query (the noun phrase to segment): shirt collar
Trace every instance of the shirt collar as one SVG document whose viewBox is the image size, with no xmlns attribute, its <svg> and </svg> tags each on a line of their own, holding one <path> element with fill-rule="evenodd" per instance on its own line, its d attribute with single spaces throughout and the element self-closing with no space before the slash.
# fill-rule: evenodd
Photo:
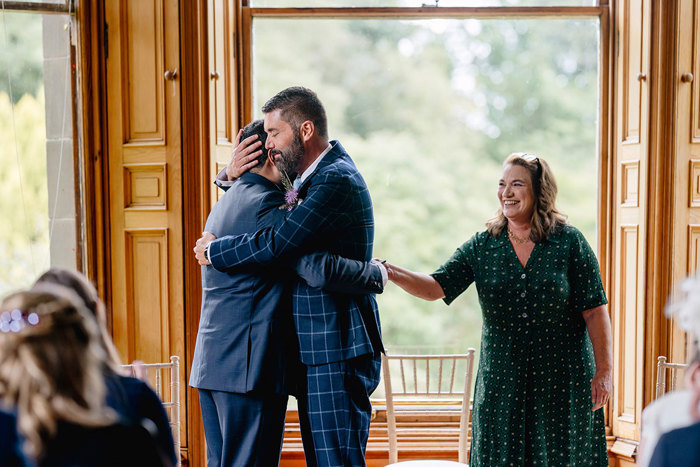
<svg viewBox="0 0 700 467">
<path fill-rule="evenodd" d="M 299 178 L 302 184 L 315 170 L 325 155 L 330 151 L 332 147 L 330 142 L 327 147 L 301 175 Z"/>
</svg>

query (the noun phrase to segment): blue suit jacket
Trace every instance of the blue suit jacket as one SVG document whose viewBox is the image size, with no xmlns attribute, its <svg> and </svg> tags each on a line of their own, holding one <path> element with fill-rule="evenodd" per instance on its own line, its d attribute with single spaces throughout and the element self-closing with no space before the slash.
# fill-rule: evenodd
<svg viewBox="0 0 700 467">
<path fill-rule="evenodd" d="M 700 467 L 700 422 L 687 427 L 676 429 L 664 434 L 659 440 L 654 451 L 648 467 Z"/>
<path fill-rule="evenodd" d="M 296 257 L 313 250 L 319 250 L 361 261 L 370 261 L 372 254 L 374 224 L 371 199 L 365 182 L 351 159 L 339 142 L 333 140 L 331 150 L 320 162 L 316 169 L 300 188 L 298 196 L 304 200 L 290 212 L 282 224 L 255 232 L 219 238 L 210 244 L 209 251 L 212 264 L 217 270 L 224 271 L 248 265 L 267 264 Z M 310 365 L 324 364 L 382 351 L 379 315 L 374 295 L 346 295 L 316 288 L 303 281 L 297 281 L 294 288 L 293 301 L 294 318 L 302 363 Z"/>
<path fill-rule="evenodd" d="M 0 466 L 7 467 L 27 467 L 29 463 L 23 453 L 21 447 L 21 441 L 17 431 L 17 421 L 15 412 L 5 411 L 0 408 Z"/>
<path fill-rule="evenodd" d="M 381 275 L 375 266 L 365 262 L 349 260 L 326 254 L 308 254 L 292 264 L 287 263 L 264 267 L 256 265 L 231 271 L 219 271 L 210 266 L 202 266 L 203 295 L 200 321 L 190 379 L 190 386 L 205 389 L 241 393 L 252 391 L 288 394 L 294 385 L 289 376 L 295 372 L 294 363 L 299 360 L 291 312 L 291 299 L 292 269 L 315 286 L 365 293 L 382 291 Z M 204 228 L 218 237 L 229 235 L 252 233 L 283 221 L 286 211 L 278 209 L 284 202 L 283 194 L 276 185 L 260 175 L 248 172 L 242 175 L 215 205 Z"/>
</svg>

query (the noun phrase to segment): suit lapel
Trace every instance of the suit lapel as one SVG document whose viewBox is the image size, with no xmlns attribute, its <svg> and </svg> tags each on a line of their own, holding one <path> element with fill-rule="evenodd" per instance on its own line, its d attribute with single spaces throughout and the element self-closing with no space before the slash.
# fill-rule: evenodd
<svg viewBox="0 0 700 467">
<path fill-rule="evenodd" d="M 340 157 L 347 157 L 347 153 L 339 141 L 335 140 L 330 142 L 331 148 L 329 152 L 322 159 L 314 170 L 305 180 L 299 189 L 299 196 L 303 198 L 308 190 L 311 181 L 316 174 L 322 169 L 336 162 Z"/>
</svg>

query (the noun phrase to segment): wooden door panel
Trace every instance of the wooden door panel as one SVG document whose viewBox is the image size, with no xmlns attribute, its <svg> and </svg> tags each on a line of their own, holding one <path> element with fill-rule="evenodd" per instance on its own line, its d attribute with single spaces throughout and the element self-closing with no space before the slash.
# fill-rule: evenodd
<svg viewBox="0 0 700 467">
<path fill-rule="evenodd" d="M 238 111 L 236 61 L 234 54 L 236 37 L 235 4 L 234 0 L 209 0 L 208 4 L 210 87 L 210 145 L 211 149 L 210 170 L 212 177 L 229 161 L 238 129 Z M 215 203 L 221 195 L 221 191 L 212 186 L 211 193 L 211 204 Z"/>
<path fill-rule="evenodd" d="M 616 338 L 620 349 L 616 366 L 618 370 L 618 392 L 619 396 L 615 414 L 617 420 L 622 420 L 632 424 L 636 422 L 638 392 L 637 383 L 637 365 L 629 365 L 630 357 L 636 354 L 639 344 L 636 332 L 629 332 L 636 329 L 638 305 L 638 272 L 639 242 L 637 225 L 622 225 L 619 231 L 621 259 L 619 276 L 620 288 L 617 311 L 618 324 Z"/>
<path fill-rule="evenodd" d="M 108 46 L 106 63 L 107 79 L 109 210 L 111 283 L 112 299 L 110 306 L 114 339 L 123 359 L 128 362 L 137 359 L 148 363 L 167 362 L 171 355 L 178 355 L 185 362 L 184 338 L 182 175 L 179 61 L 180 49 L 179 26 L 179 2 L 175 0 L 105 0 L 105 13 L 108 35 Z M 180 438 L 185 439 L 187 424 L 183 419 Z M 180 386 L 186 387 L 185 375 L 182 371 Z M 181 391 L 181 406 L 185 407 L 185 391 Z"/>
<path fill-rule="evenodd" d="M 163 1 L 146 0 L 122 2 L 120 6 L 120 23 L 125 26 L 121 31 L 120 37 L 123 65 L 120 71 L 123 89 L 126 95 L 123 104 L 122 115 L 124 119 L 124 142 L 135 144 L 150 142 L 166 144 L 164 82 L 163 77 L 165 72 L 164 41 Z"/>
<path fill-rule="evenodd" d="M 623 142 L 638 143 L 640 134 L 642 111 L 642 81 L 639 74 L 642 68 L 644 52 L 642 46 L 644 39 L 645 29 L 636 26 L 643 24 L 645 11 L 638 2 L 626 0 L 622 4 L 622 27 L 618 30 L 620 35 L 621 73 L 622 92 L 620 94 L 621 103 L 619 116 L 621 117 L 622 123 L 620 136 Z"/>
<path fill-rule="evenodd" d="M 611 424 L 616 437 L 639 440 L 640 420 L 643 401 L 644 323 L 647 203 L 648 167 L 648 124 L 649 98 L 648 94 L 650 9 L 650 0 L 624 0 L 616 3 L 618 40 L 617 50 L 618 66 L 616 75 L 617 97 L 616 105 L 617 125 L 615 131 L 615 153 L 614 236 L 613 289 L 611 295 L 611 305 L 613 320 L 613 349 L 615 365 Z"/>
<path fill-rule="evenodd" d="M 700 69 L 700 34 L 698 30 L 700 10 L 698 0 L 678 2 L 677 26 L 678 30 L 676 44 L 678 67 L 675 80 L 677 123 L 676 138 L 676 184 L 674 204 L 674 250 L 673 283 L 676 287 L 685 277 L 694 273 L 697 269 L 700 255 L 698 238 L 700 222 L 700 102 L 697 80 Z M 670 361 L 686 361 L 686 336 L 673 324 L 669 331 L 668 357 Z M 692 73 L 693 80 L 688 79 Z"/>
</svg>

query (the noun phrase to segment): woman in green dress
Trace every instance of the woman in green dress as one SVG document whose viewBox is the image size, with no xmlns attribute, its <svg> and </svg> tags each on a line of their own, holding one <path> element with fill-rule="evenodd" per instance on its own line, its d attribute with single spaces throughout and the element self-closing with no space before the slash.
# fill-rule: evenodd
<svg viewBox="0 0 700 467">
<path fill-rule="evenodd" d="M 583 236 L 555 207 L 557 186 L 547 162 L 533 155 L 516 153 L 506 159 L 498 188 L 499 210 L 496 216 L 487 222 L 487 230 L 476 234 L 459 248 L 450 259 L 430 275 L 410 271 L 386 262 L 389 279 L 411 294 L 427 300 L 443 299 L 448 305 L 474 282 L 477 288 L 483 319 L 480 359 L 475 387 L 470 467 L 512 466 L 608 466 L 603 410 L 612 389 L 611 327 L 596 257 Z"/>
</svg>

